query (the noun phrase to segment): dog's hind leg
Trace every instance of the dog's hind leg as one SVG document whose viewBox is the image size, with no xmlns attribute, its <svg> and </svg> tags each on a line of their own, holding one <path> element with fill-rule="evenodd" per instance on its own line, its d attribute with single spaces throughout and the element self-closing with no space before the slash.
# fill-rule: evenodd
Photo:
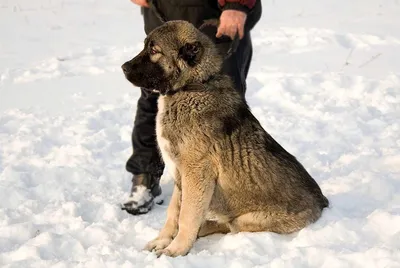
<svg viewBox="0 0 400 268">
<path fill-rule="evenodd" d="M 181 199 L 181 192 L 177 186 L 175 185 L 169 206 L 168 207 L 167 215 L 167 219 L 164 225 L 157 238 L 151 241 L 145 246 L 145 250 L 153 251 L 153 249 L 157 250 L 161 250 L 167 247 L 172 241 L 178 230 L 178 223 L 180 207 Z"/>
<path fill-rule="evenodd" d="M 310 209 L 302 212 L 293 214 L 281 213 L 257 212 L 253 212 L 242 215 L 236 218 L 230 223 L 230 227 L 232 232 L 273 232 L 281 234 L 286 234 L 295 232 L 300 230 L 312 222 L 321 215 L 313 215 Z"/>
<path fill-rule="evenodd" d="M 198 237 L 202 237 L 216 233 L 221 233 L 225 234 L 230 232 L 230 229 L 227 224 L 223 223 L 220 223 L 216 221 L 208 221 L 208 220 L 204 222 L 201 227 L 198 234 Z"/>
</svg>

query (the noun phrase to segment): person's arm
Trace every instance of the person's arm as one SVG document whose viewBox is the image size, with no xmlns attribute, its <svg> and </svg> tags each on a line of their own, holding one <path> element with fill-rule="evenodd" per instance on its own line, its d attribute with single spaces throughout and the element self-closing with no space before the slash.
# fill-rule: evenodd
<svg viewBox="0 0 400 268">
<path fill-rule="evenodd" d="M 252 9 L 255 5 L 257 0 L 218 0 L 218 4 L 222 11 L 220 18 L 220 24 L 217 32 L 216 37 L 221 37 L 222 35 L 226 35 L 231 37 L 233 40 L 238 31 L 240 39 L 242 39 L 244 35 L 244 28 L 247 16 L 247 15 Z"/>
</svg>

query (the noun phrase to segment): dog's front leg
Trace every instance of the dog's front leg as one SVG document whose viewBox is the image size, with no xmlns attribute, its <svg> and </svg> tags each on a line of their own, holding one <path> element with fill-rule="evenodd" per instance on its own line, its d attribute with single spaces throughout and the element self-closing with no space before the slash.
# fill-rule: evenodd
<svg viewBox="0 0 400 268">
<path fill-rule="evenodd" d="M 158 256 L 162 254 L 173 257 L 181 255 L 186 255 L 192 247 L 197 237 L 201 225 L 204 221 L 206 212 L 209 207 L 215 188 L 215 176 L 211 174 L 210 169 L 204 166 L 200 167 L 198 165 L 194 166 L 186 166 L 182 174 L 182 200 L 179 218 L 179 229 L 176 236 L 169 246 L 162 250 L 156 252 Z"/>
<path fill-rule="evenodd" d="M 172 241 L 178 230 L 178 223 L 180 207 L 181 199 L 181 190 L 175 185 L 167 212 L 167 219 L 157 238 L 151 241 L 145 246 L 145 250 L 150 250 L 148 251 L 157 250 L 155 251 L 161 250 L 167 247 Z"/>
</svg>

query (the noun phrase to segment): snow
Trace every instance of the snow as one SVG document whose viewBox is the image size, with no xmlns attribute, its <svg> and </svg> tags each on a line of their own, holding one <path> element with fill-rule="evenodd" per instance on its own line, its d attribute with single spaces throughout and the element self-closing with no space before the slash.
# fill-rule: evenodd
<svg viewBox="0 0 400 268">
<path fill-rule="evenodd" d="M 268 132 L 300 160 L 320 185 L 331 204 L 319 221 L 292 235 L 281 235 L 270 233 L 245 233 L 211 236 L 199 239 L 188 256 L 175 258 L 162 257 L 157 259 L 155 254 L 141 251 L 145 244 L 157 235 L 164 222 L 172 188 L 172 180 L 166 173 L 161 182 L 167 200 L 146 215 L 132 216 L 121 210 L 118 205 L 128 197 L 131 178 L 124 168 L 126 160 L 131 153 L 130 136 L 139 91 L 124 79 L 120 65 L 140 51 L 144 37 L 142 18 L 138 9 L 130 1 L 84 0 L 0 0 L 0 267 L 9 267 L 244 267 L 400 267 L 400 37 L 400 0 L 327 0 L 323 1 L 311 0 L 263 0 L 264 13 L 261 21 L 253 31 L 254 59 L 249 73 L 247 99 L 254 113 Z"/>
</svg>

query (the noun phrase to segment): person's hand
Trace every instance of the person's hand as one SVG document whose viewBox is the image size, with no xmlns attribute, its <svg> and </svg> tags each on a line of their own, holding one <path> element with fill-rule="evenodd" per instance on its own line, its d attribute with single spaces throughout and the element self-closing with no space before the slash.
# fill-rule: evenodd
<svg viewBox="0 0 400 268">
<path fill-rule="evenodd" d="M 148 2 L 147 4 L 147 0 L 130 0 L 131 2 L 140 6 L 145 7 L 149 7 Z"/>
<path fill-rule="evenodd" d="M 226 10 L 221 13 L 220 20 L 220 22 L 216 36 L 218 38 L 222 36 L 222 35 L 226 35 L 230 37 L 231 37 L 232 41 L 238 31 L 239 34 L 240 39 L 242 39 L 244 35 L 244 28 L 247 16 L 247 14 L 241 11 L 233 10 Z"/>
</svg>

